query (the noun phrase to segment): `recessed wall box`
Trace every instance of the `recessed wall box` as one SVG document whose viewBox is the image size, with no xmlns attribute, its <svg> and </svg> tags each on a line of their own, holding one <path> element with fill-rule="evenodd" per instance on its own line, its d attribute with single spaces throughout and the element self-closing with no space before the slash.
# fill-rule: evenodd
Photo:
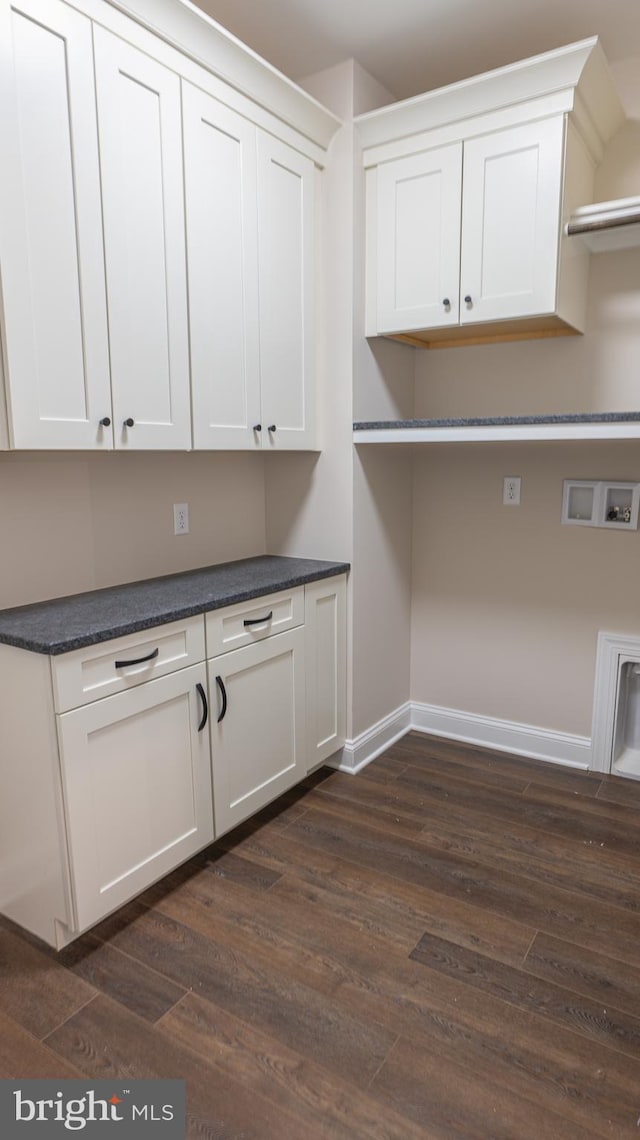
<svg viewBox="0 0 640 1140">
<path fill-rule="evenodd" d="M 565 480 L 564 487 L 562 517 L 562 522 L 576 525 L 589 526 L 597 525 L 595 518 L 599 484 L 595 482 Z"/>
<path fill-rule="evenodd" d="M 640 484 L 636 483 L 580 480 L 565 480 L 563 492 L 562 523 L 575 525 L 627 530 L 637 530 L 640 499 Z"/>
</svg>

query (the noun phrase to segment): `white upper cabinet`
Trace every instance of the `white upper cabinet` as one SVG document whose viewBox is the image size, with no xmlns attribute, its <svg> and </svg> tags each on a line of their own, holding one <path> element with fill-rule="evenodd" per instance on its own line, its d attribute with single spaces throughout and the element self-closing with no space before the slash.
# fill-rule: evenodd
<svg viewBox="0 0 640 1140">
<path fill-rule="evenodd" d="M 190 447 L 190 414 L 180 81 L 176 74 L 104 29 L 95 27 L 94 38 L 111 356 L 115 447 L 186 449 Z"/>
<path fill-rule="evenodd" d="M 185 83 L 183 99 L 194 448 L 305 448 L 314 446 L 314 166 L 310 159 L 260 129 L 210 95 Z"/>
<path fill-rule="evenodd" d="M 414 344 L 443 344 L 571 333 L 585 329 L 588 257 L 566 237 L 565 227 L 572 210 L 592 195 L 594 171 L 605 144 L 623 121 L 622 110 L 598 42 L 593 38 L 362 116 L 357 121 L 367 174 L 366 335 L 398 335 Z"/>
<path fill-rule="evenodd" d="M 262 430 L 264 445 L 272 449 L 313 448 L 315 441 L 314 371 L 315 362 L 314 325 L 314 167 L 310 159 L 267 134 L 259 132 L 257 153 L 258 171 L 259 311 Z"/>
<path fill-rule="evenodd" d="M 377 216 L 376 220 L 378 259 L 377 326 L 380 333 L 416 328 L 457 324 L 459 317 L 460 218 L 462 173 L 462 144 L 458 143 L 383 164 L 379 168 L 377 182 Z"/>
<path fill-rule="evenodd" d="M 256 126 L 201 90 L 184 83 L 183 96 L 187 240 L 189 276 L 191 354 L 194 447 L 241 449 L 259 446 L 260 400 L 257 253 L 256 168 Z"/>
<path fill-rule="evenodd" d="M 379 333 L 453 326 L 555 313 L 562 192 L 564 116 L 557 117 L 500 131 L 382 164 L 377 174 L 377 327 Z"/>
<path fill-rule="evenodd" d="M 554 313 L 556 306 L 563 175 L 564 117 L 559 116 L 472 139 L 465 144 L 462 204 L 462 245 L 460 279 L 460 320 L 462 324 Z"/>
<path fill-rule="evenodd" d="M 144 0 L 124 0 L 116 5 L 95 0 L 0 0 L 0 389 L 0 448 L 187 449 L 195 448 L 314 448 L 315 419 L 314 374 L 315 180 L 339 120 L 192 7 L 166 0 L 160 19 Z"/>
<path fill-rule="evenodd" d="M 90 20 L 58 0 L 2 0 L 0 11 L 0 101 L 3 110 L 0 119 L 0 262 L 3 308 L 2 334 L 6 356 L 6 377 L 11 445 L 20 448 L 101 448 L 112 447 L 111 406 L 98 152 Z"/>
</svg>

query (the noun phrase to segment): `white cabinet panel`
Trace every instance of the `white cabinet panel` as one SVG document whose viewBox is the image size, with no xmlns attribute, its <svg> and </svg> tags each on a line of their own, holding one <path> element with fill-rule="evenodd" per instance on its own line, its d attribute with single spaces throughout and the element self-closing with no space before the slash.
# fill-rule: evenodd
<svg viewBox="0 0 640 1140">
<path fill-rule="evenodd" d="M 305 624 L 307 755 L 308 768 L 312 769 L 332 755 L 344 745 L 346 730 L 346 576 L 340 576 L 310 584 L 305 587 Z"/>
<path fill-rule="evenodd" d="M 58 0 L 19 0 L 9 5 L 3 1 L 0 13 L 3 88 L 2 173 L 0 180 L 0 246 L 11 441 L 16 448 L 88 448 L 113 446 L 111 426 L 100 427 L 100 419 L 111 419 L 111 410 L 98 153 L 90 21 Z"/>
<path fill-rule="evenodd" d="M 314 447 L 315 413 L 313 378 L 315 362 L 314 327 L 314 169 L 311 160 L 261 131 L 258 136 L 258 210 L 260 353 L 263 433 L 265 447 L 282 449 Z"/>
<path fill-rule="evenodd" d="M 463 188 L 461 286 L 461 323 L 495 320 L 553 313 L 556 307 L 556 285 L 560 234 L 564 133 L 563 116 L 553 118 L 482 136 L 465 142 Z"/>
<path fill-rule="evenodd" d="M 194 448 L 248 448 L 261 446 L 260 432 L 253 430 L 260 421 L 260 375 L 259 370 L 256 178 L 256 126 L 207 94 L 185 83 L 183 87 L 183 106 L 192 389 Z"/>
<path fill-rule="evenodd" d="M 207 683 L 204 664 L 199 664 L 61 715 L 58 719 L 63 788 L 73 894 L 78 931 L 84 930 L 210 842 L 213 836 L 208 732 L 198 728 L 203 716 L 202 698 L 195 685 Z"/>
<path fill-rule="evenodd" d="M 212 703 L 211 742 L 216 835 L 221 835 L 274 799 L 301 779 L 306 773 L 305 736 L 304 628 L 299 627 L 208 661 L 209 687 Z"/>
<path fill-rule="evenodd" d="M 459 314 L 459 280 L 462 144 L 458 143 L 381 165 L 378 172 L 377 203 L 377 310 L 378 332 L 384 333 L 417 328 L 457 324 Z"/>
<path fill-rule="evenodd" d="M 180 85 L 179 76 L 98 26 L 94 33 L 111 356 L 115 445 L 119 447 L 183 449 L 190 447 L 190 415 Z M 131 418 L 133 426 L 122 426 Z"/>
</svg>

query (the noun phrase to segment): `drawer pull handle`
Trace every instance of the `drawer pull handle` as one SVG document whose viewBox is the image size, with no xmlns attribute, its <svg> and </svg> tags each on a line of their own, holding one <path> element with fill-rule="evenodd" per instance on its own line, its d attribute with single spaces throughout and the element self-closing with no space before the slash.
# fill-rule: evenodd
<svg viewBox="0 0 640 1140">
<path fill-rule="evenodd" d="M 220 713 L 217 718 L 217 723 L 220 723 L 225 717 L 227 710 L 227 695 L 225 686 L 221 676 L 217 675 L 216 678 L 216 683 L 222 696 L 222 705 Z"/>
<path fill-rule="evenodd" d="M 123 661 L 115 661 L 114 665 L 116 669 L 124 668 L 148 662 L 158 657 L 159 653 L 159 649 L 157 648 L 146 656 L 140 658 Z"/>
<path fill-rule="evenodd" d="M 266 616 L 254 619 L 245 619 L 243 623 L 244 627 L 250 627 L 256 625 L 260 625 L 268 623 L 272 619 L 273 615 L 273 611 L 270 611 Z"/>
<path fill-rule="evenodd" d="M 205 728 L 208 718 L 208 704 L 205 691 L 203 685 L 200 683 L 196 683 L 196 689 L 200 696 L 202 702 L 203 710 L 202 718 L 198 726 L 198 732 L 201 732 Z"/>
</svg>

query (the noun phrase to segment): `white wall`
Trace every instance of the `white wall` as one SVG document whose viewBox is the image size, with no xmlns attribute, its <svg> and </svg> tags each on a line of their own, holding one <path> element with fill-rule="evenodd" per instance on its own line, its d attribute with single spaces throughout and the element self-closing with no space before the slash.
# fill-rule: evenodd
<svg viewBox="0 0 640 1140">
<path fill-rule="evenodd" d="M 0 608 L 252 555 L 265 552 L 263 457 L 228 453 L 153 453 L 105 454 L 13 452 L 0 454 L 0 530 L 3 535 L 0 562 Z M 190 535 L 176 537 L 173 533 L 172 503 L 187 501 L 190 508 Z"/>
<path fill-rule="evenodd" d="M 601 442 L 588 444 L 475 444 L 424 448 L 415 460 L 411 682 L 412 700 L 578 735 L 590 736 L 597 633 L 601 630 L 640 635 L 638 588 L 640 577 L 640 533 L 561 525 L 562 484 L 564 478 L 601 478 L 640 481 L 640 449 L 636 443 Z M 522 506 L 502 506 L 502 482 L 507 474 L 522 478 Z"/>
</svg>

